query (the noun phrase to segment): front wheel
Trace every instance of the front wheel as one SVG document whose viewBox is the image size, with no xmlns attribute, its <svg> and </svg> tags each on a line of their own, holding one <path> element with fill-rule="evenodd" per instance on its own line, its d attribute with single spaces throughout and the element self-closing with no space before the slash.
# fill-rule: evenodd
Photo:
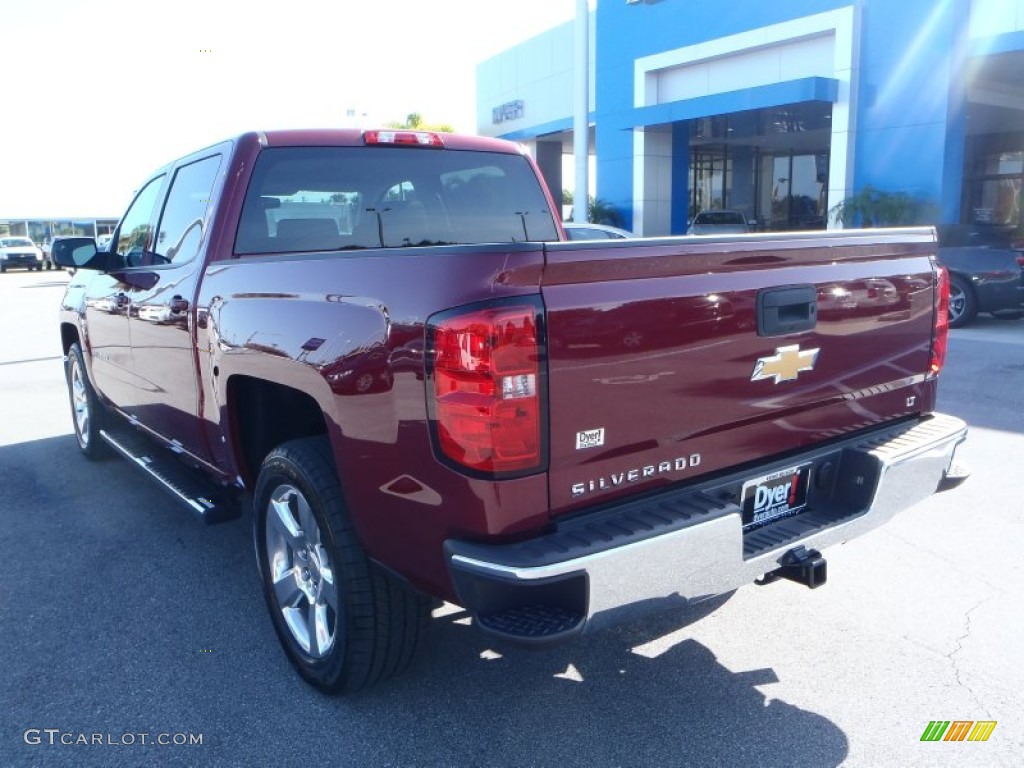
<svg viewBox="0 0 1024 768">
<path fill-rule="evenodd" d="M 307 682 L 328 693 L 350 693 L 380 682 L 404 670 L 410 663 L 425 628 L 429 602 L 368 559 L 349 520 L 327 438 L 309 438 L 287 442 L 271 452 L 264 461 L 254 491 L 254 536 L 256 553 L 264 594 L 276 633 L 291 663 Z"/>
<path fill-rule="evenodd" d="M 84 455 L 93 460 L 103 458 L 110 454 L 100 435 L 105 409 L 89 380 L 84 361 L 84 357 L 79 343 L 75 343 L 69 348 L 66 369 L 67 381 L 75 433 L 80 449 Z"/>
</svg>

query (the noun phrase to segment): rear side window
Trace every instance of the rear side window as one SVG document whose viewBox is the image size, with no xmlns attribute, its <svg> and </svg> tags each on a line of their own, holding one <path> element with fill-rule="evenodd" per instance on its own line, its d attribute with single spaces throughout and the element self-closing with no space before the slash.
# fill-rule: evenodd
<svg viewBox="0 0 1024 768">
<path fill-rule="evenodd" d="M 201 243 L 211 194 L 221 163 L 221 155 L 215 155 L 181 167 L 175 173 L 160 222 L 154 249 L 160 262 L 184 263 L 195 257 Z"/>
<path fill-rule="evenodd" d="M 526 158 L 518 155 L 450 150 L 430 150 L 395 147 L 321 147 L 313 148 L 270 148 L 260 154 L 245 199 L 234 251 L 242 254 L 408 247 L 472 243 L 498 243 L 557 240 L 556 225 L 543 191 Z"/>
</svg>

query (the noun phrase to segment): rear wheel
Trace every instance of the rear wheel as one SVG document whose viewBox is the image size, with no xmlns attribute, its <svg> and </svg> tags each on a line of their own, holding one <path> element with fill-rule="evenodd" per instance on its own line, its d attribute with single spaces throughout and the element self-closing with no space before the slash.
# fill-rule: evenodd
<svg viewBox="0 0 1024 768">
<path fill-rule="evenodd" d="M 973 320 L 977 313 L 977 303 L 972 288 L 965 279 L 958 275 L 950 275 L 949 320 L 950 327 L 955 328 L 963 327 Z"/>
<path fill-rule="evenodd" d="M 83 353 L 78 343 L 74 343 L 69 350 L 66 366 L 66 373 L 75 433 L 80 449 L 88 458 L 96 460 L 109 455 L 109 451 L 99 434 L 105 414 L 105 410 L 90 382 L 85 366 Z"/>
<path fill-rule="evenodd" d="M 293 666 L 307 682 L 328 693 L 350 693 L 380 682 L 404 670 L 412 660 L 426 625 L 429 602 L 368 559 L 358 540 L 348 516 L 326 438 L 309 438 L 287 442 L 270 453 L 262 465 L 254 495 L 254 534 L 256 554 L 265 597 L 277 635 Z"/>
</svg>

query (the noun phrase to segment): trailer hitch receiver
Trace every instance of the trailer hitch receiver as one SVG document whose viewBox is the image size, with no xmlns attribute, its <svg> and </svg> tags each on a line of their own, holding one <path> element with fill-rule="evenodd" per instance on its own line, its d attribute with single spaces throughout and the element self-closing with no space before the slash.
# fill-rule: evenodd
<svg viewBox="0 0 1024 768">
<path fill-rule="evenodd" d="M 809 550 L 801 545 L 787 552 L 781 559 L 779 568 L 766 574 L 755 583 L 762 585 L 768 584 L 783 578 L 805 585 L 812 589 L 816 588 L 824 584 L 827 579 L 827 564 L 821 553 L 816 550 Z"/>
</svg>

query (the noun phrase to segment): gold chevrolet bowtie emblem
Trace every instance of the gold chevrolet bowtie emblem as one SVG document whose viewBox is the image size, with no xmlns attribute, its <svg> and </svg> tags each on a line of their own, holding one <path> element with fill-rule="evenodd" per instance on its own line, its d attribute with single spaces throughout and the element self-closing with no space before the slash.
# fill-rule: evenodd
<svg viewBox="0 0 1024 768">
<path fill-rule="evenodd" d="M 796 380 L 800 372 L 813 370 L 820 348 L 801 351 L 798 345 L 776 348 L 776 355 L 759 358 L 756 362 L 750 380 L 755 381 L 773 378 L 775 384 L 785 381 L 791 381 Z"/>
</svg>

